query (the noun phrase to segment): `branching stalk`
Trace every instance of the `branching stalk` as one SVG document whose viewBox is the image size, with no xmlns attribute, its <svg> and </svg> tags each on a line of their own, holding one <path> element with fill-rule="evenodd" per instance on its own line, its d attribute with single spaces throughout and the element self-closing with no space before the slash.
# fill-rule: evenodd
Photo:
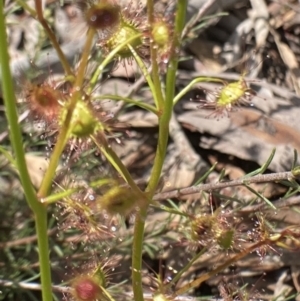
<svg viewBox="0 0 300 301">
<path fill-rule="evenodd" d="M 145 64 L 142 60 L 138 55 L 134 48 L 130 45 L 128 45 L 129 48 L 136 61 L 146 80 L 153 96 L 155 104 L 159 111 L 159 108 L 162 106 L 158 104 L 164 101 L 162 100 L 164 99 L 158 99 L 158 95 L 157 90 L 156 92 L 157 87 L 154 83 L 149 73 Z"/>
<path fill-rule="evenodd" d="M 174 97 L 173 102 L 174 105 L 188 92 L 192 89 L 194 85 L 200 82 L 213 82 L 224 83 L 224 81 L 218 78 L 208 77 L 199 77 L 193 80 L 186 86 Z"/>
<path fill-rule="evenodd" d="M 27 168 L 23 146 L 21 131 L 18 122 L 18 118 L 12 78 L 9 65 L 9 59 L 4 12 L 3 1 L 0 1 L 0 36 L 2 37 L 0 51 L 0 62 L 2 77 L 2 86 L 6 111 L 6 115 L 10 130 L 10 139 L 15 155 L 20 178 L 27 202 L 34 214 L 36 226 L 36 230 L 38 239 L 39 259 L 41 279 L 43 301 L 48 301 L 52 300 L 51 277 L 49 259 L 49 251 L 47 231 L 47 209 L 39 202 L 31 182 Z"/>
<path fill-rule="evenodd" d="M 153 106 L 147 103 L 142 102 L 144 101 L 139 101 L 129 98 L 121 96 L 115 95 L 101 95 L 93 98 L 93 100 L 102 99 L 108 99 L 118 101 L 123 101 L 126 103 L 134 105 L 144 109 L 155 114 L 156 115 L 158 115 L 158 113 L 157 109 Z"/>
<path fill-rule="evenodd" d="M 88 89 L 87 90 L 87 94 L 91 94 L 97 83 L 100 76 L 103 72 L 105 67 L 115 58 L 116 58 L 117 53 L 123 48 L 125 47 L 129 47 L 131 42 L 140 37 L 140 34 L 135 34 L 137 35 L 132 36 L 126 40 L 122 43 L 121 43 L 111 51 L 109 53 L 105 58 L 99 65 L 95 71 L 90 81 L 90 84 Z"/>
<path fill-rule="evenodd" d="M 77 101 L 80 99 L 82 91 L 81 91 L 84 79 L 85 71 L 93 41 L 95 31 L 90 28 L 87 38 L 78 70 L 76 77 L 76 80 L 74 84 L 74 90 L 72 95 L 70 101 L 67 114 L 63 124 L 62 124 L 60 133 L 59 133 L 55 147 L 51 157 L 47 171 L 44 177 L 40 188 L 38 194 L 39 197 L 42 198 L 46 197 L 48 193 L 61 155 L 63 151 L 67 141 L 69 134 L 69 128 L 73 112 L 76 106 Z"/>
<path fill-rule="evenodd" d="M 145 195 L 139 188 L 132 178 L 129 172 L 120 159 L 110 146 L 108 144 L 105 138 L 101 139 L 101 143 L 98 143 L 97 139 L 93 136 L 91 138 L 100 151 L 103 153 L 108 160 L 123 178 L 136 193 L 137 195 L 141 196 L 142 200 L 146 200 L 147 203 L 148 201 Z"/>
<path fill-rule="evenodd" d="M 167 73 L 166 96 L 161 114 L 159 118 L 159 134 L 156 153 L 153 167 L 148 185 L 146 189 L 147 194 L 150 199 L 152 198 L 158 185 L 166 153 L 169 135 L 169 124 L 173 109 L 173 101 L 175 90 L 175 81 L 178 64 L 178 49 L 179 51 L 181 33 L 184 26 L 187 4 L 187 0 L 181 0 L 183 1 L 178 1 L 176 18 L 175 23 L 175 36 L 172 47 L 172 52 Z M 141 270 L 142 268 L 142 255 L 144 234 L 145 220 L 146 220 L 149 203 L 146 206 L 142 207 L 136 216 L 134 231 L 134 235 L 132 253 L 132 280 L 134 296 L 135 300 L 144 301 Z M 156 80 L 153 77 L 153 82 L 159 81 L 159 74 L 152 72 L 152 76 L 157 76 Z M 147 5 L 149 10 L 153 5 L 153 1 L 148 0 Z M 159 96 L 160 91 L 155 94 Z M 156 90 L 160 85 L 155 87 Z M 156 63 L 152 61 L 152 65 Z M 152 17 L 150 15 L 150 22 Z"/>
<path fill-rule="evenodd" d="M 157 59 L 158 57 L 158 53 L 156 45 L 151 41 L 150 42 L 150 50 L 151 64 L 152 68 L 151 75 L 153 81 L 154 89 L 154 95 L 156 102 L 156 104 L 158 111 L 162 111 L 164 107 L 164 100 L 162 92 L 161 81 L 160 83 L 159 68 Z M 154 22 L 154 4 L 153 0 L 147 0 L 147 8 L 148 24 L 151 26 Z"/>
</svg>

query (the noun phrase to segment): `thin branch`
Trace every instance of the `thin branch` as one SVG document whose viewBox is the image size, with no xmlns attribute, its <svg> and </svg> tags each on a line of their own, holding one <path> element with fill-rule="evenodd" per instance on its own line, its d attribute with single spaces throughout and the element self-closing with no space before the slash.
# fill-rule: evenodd
<svg viewBox="0 0 300 301">
<path fill-rule="evenodd" d="M 5 248 L 10 248 L 15 247 L 26 244 L 30 244 L 36 242 L 37 240 L 37 235 L 33 235 L 31 236 L 25 237 L 17 240 L 0 243 L 0 249 Z M 48 230 L 47 234 L 48 236 L 49 237 L 57 232 L 58 229 L 57 228 L 53 228 L 55 229 Z"/>
<path fill-rule="evenodd" d="M 7 287 L 13 287 L 17 285 L 18 287 L 29 290 L 40 291 L 42 288 L 40 283 L 19 282 L 17 282 L 6 280 L 1 280 L 0 278 L 0 286 Z M 53 291 L 56 291 L 62 293 L 66 293 L 70 292 L 70 288 L 68 287 L 53 285 L 52 288 Z"/>
<path fill-rule="evenodd" d="M 185 37 L 194 26 L 199 22 L 201 18 L 205 16 L 211 7 L 215 4 L 216 0 L 209 0 L 201 6 L 196 16 L 193 17 L 186 25 L 182 33 L 182 37 Z"/>
<path fill-rule="evenodd" d="M 276 201 L 273 202 L 273 204 L 276 208 L 277 209 L 287 207 L 295 206 L 300 204 L 300 196 L 296 196 L 288 199 L 280 199 Z M 256 205 L 248 206 L 239 210 L 239 213 L 248 213 L 253 212 L 267 208 L 269 208 L 266 203 L 262 203 Z"/>
<path fill-rule="evenodd" d="M 282 172 L 278 173 L 274 173 L 259 175 L 247 178 L 246 177 L 230 181 L 219 182 L 215 183 L 203 184 L 189 187 L 156 194 L 153 198 L 154 201 L 158 201 L 173 198 L 179 198 L 183 196 L 201 192 L 202 191 L 211 191 L 224 188 L 244 185 L 246 184 L 248 185 L 253 183 L 257 183 L 276 182 L 284 180 L 296 179 L 292 172 Z"/>
</svg>

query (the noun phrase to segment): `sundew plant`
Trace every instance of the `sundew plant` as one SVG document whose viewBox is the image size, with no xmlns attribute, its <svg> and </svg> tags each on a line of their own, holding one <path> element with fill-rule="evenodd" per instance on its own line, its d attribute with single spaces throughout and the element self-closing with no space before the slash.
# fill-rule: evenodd
<svg viewBox="0 0 300 301">
<path fill-rule="evenodd" d="M 166 14 L 157 11 L 153 0 L 147 0 L 145 7 L 131 3 L 125 5 L 113 0 L 76 1 L 82 15 L 85 41 L 77 60 L 71 64 L 62 49 L 45 12 L 41 0 L 34 0 L 33 8 L 24 0 L 17 0 L 15 4 L 21 7 L 37 20 L 44 35 L 57 53 L 64 72 L 59 78 L 50 75 L 41 81 L 19 80 L 21 92 L 15 93 L 15 81 L 11 74 L 6 18 L 9 13 L 4 7 L 4 2 L 0 1 L 0 58 L 2 93 L 10 137 L 1 147 L 1 153 L 17 173 L 29 209 L 32 215 L 38 261 L 32 268 L 35 272 L 25 281 L 15 275 L 3 275 L 3 280 L 0 284 L 3 296 L 15 300 L 13 290 L 22 289 L 21 297 L 47 301 L 62 298 L 66 300 L 90 301 L 103 300 L 152 300 L 159 301 L 183 300 L 204 282 L 220 273 L 251 253 L 255 253 L 263 259 L 269 252 L 276 252 L 280 249 L 297 250 L 300 245 L 300 232 L 298 227 L 276 227 L 267 221 L 262 210 L 249 214 L 248 229 L 243 226 L 243 211 L 247 212 L 247 204 L 242 202 L 233 207 L 235 196 L 219 196 L 223 203 L 213 207 L 212 200 L 214 193 L 231 186 L 244 186 L 255 196 L 251 204 L 277 211 L 276 206 L 261 193 L 251 187 L 251 183 L 266 182 L 280 182 L 288 187 L 285 199 L 299 191 L 297 180 L 299 169 L 295 163 L 291 170 L 282 173 L 264 174 L 272 159 L 273 153 L 264 165 L 243 178 L 224 182 L 221 174 L 219 181 L 213 183 L 205 182 L 216 166 L 211 167 L 193 186 L 164 192 L 159 191 L 169 138 L 169 129 L 174 107 L 196 84 L 203 82 L 214 82 L 222 84 L 215 101 L 202 106 L 210 107 L 216 116 L 230 119 L 230 112 L 237 106 L 251 104 L 251 89 L 243 77 L 238 82 L 224 83 L 220 78 L 206 77 L 192 78 L 189 84 L 179 91 L 176 90 L 176 75 L 184 40 L 187 0 L 179 0 L 169 4 L 175 7 Z M 157 120 L 156 150 L 149 178 L 140 186 L 115 151 L 118 129 L 125 140 L 126 124 L 119 129 L 117 118 L 104 109 L 102 104 L 107 100 L 152 112 Z M 144 86 L 151 92 L 151 103 L 129 96 L 99 94 L 97 89 L 110 71 L 125 63 L 137 64 Z M 23 123 L 18 123 L 18 118 L 24 108 L 30 111 L 26 121 L 32 124 L 32 131 L 42 132 L 47 144 L 46 166 L 38 183 L 34 182 L 28 168 L 28 155 L 30 151 L 23 134 Z M 166 278 L 162 272 L 152 271 L 145 261 L 145 256 L 159 257 L 159 245 L 164 238 L 173 249 L 178 245 L 184 246 L 188 260 L 177 270 L 167 267 L 173 275 Z M 194 277 L 185 277 L 201 257 L 211 252 L 222 255 L 222 261 Z M 110 172 L 96 173 L 80 163 L 89 156 L 94 157 L 95 152 L 99 160 L 96 164 L 104 164 Z M 226 283 L 219 285 L 219 295 L 225 300 L 238 300 L 244 298 L 242 294 L 232 294 Z M 120 266 L 117 251 L 131 261 L 125 276 L 115 270 Z M 206 205 L 196 199 L 182 207 L 181 202 L 184 196 L 195 194 L 207 200 Z M 60 249 L 51 242 L 50 232 L 54 230 L 64 246 Z M 163 212 L 167 218 L 153 221 L 149 217 L 152 212 Z M 9 245 L 2 244 L 6 253 L 17 262 Z M 65 271 L 64 277 L 56 277 L 54 271 L 58 266 Z M 42 293 L 39 297 L 25 291 L 37 290 Z M 60 254 L 58 263 L 53 259 L 53 254 Z M 34 288 L 30 286 L 30 281 L 39 284 Z M 167 236 L 175 232 L 175 237 Z"/>
</svg>

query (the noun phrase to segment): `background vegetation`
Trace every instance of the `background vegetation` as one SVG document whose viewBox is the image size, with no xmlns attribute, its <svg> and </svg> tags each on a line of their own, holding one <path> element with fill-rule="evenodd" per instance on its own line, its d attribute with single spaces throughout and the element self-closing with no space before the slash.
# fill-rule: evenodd
<svg viewBox="0 0 300 301">
<path fill-rule="evenodd" d="M 110 0 L 67 3 L 18 0 L 1 4 L 0 27 L 1 44 L 0 55 L 2 93 L 0 132 L 1 149 L 0 190 L 0 300 L 191 300 L 209 299 L 240 300 L 297 300 L 299 290 L 299 171 L 297 153 L 300 147 L 298 115 L 299 105 L 298 53 L 297 42 L 299 4 L 294 1 L 229 1 L 225 4 L 220 1 L 171 2 L 121 3 Z"/>
</svg>

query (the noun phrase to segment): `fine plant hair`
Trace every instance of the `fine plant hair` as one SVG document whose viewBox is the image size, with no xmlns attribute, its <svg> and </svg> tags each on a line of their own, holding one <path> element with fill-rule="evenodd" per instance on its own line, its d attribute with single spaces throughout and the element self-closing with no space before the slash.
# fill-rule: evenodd
<svg viewBox="0 0 300 301">
<path fill-rule="evenodd" d="M 0 148 L 2 154 L 18 176 L 29 212 L 32 216 L 35 233 L 28 233 L 29 242 L 37 242 L 38 263 L 33 267 L 38 269 L 40 275 L 31 281 L 0 279 L 0 287 L 16 287 L 25 291 L 40 291 L 42 301 L 51 301 L 59 291 L 66 300 L 139 300 L 185 300 L 185 296 L 205 282 L 253 252 L 262 258 L 269 252 L 277 252 L 278 248 L 293 250 L 299 249 L 300 230 L 296 227 L 283 227 L 276 229 L 269 223 L 263 210 L 278 210 L 282 207 L 297 204 L 300 200 L 287 199 L 299 191 L 298 178 L 300 174 L 296 152 L 294 164 L 289 171 L 278 173 L 266 173 L 275 153 L 275 149 L 264 165 L 241 178 L 226 182 L 221 173 L 217 182 L 204 182 L 216 171 L 214 164 L 193 186 L 161 192 L 160 188 L 169 140 L 169 131 L 174 106 L 197 84 L 203 82 L 215 82 L 223 85 L 215 101 L 207 105 L 213 112 L 213 116 L 230 118 L 231 111 L 237 106 L 247 105 L 253 95 L 244 78 L 231 83 L 224 83 L 221 79 L 213 77 L 196 77 L 176 94 L 176 77 L 181 50 L 186 42 L 184 38 L 193 27 L 193 23 L 185 27 L 187 0 L 179 0 L 174 2 L 174 13 L 163 14 L 156 9 L 153 0 L 148 0 L 145 8 L 129 3 L 126 7 L 113 0 L 100 0 L 78 1 L 77 5 L 82 14 L 85 31 L 85 41 L 78 60 L 72 65 L 67 58 L 45 14 L 41 0 L 34 0 L 34 8 L 28 6 L 27 1 L 19 0 L 15 2 L 40 23 L 41 29 L 56 52 L 64 72 L 60 78 L 45 79 L 40 83 L 28 82 L 22 86 L 22 106 L 29 110 L 29 120 L 34 125 L 39 125 L 48 142 L 46 163 L 43 169 L 41 181 L 34 182 L 28 167 L 29 159 L 22 134 L 23 123 L 17 121 L 21 111 L 15 92 L 13 78 L 10 70 L 4 2 L 0 0 L 0 34 L 1 38 L 0 59 L 2 91 L 9 132 L 9 145 Z M 118 129 L 118 121 L 101 104 L 107 100 L 128 104 L 153 113 L 156 117 L 158 126 L 155 156 L 149 178 L 140 186 L 115 151 L 116 140 L 114 134 Z M 144 254 L 154 257 L 159 253 L 158 244 L 167 232 L 176 232 L 180 239 L 171 241 L 175 245 L 181 243 L 189 254 L 187 262 L 167 281 L 161 273 L 151 272 L 145 275 Z M 142 79 L 134 84 L 127 96 L 99 94 L 97 88 L 110 69 L 125 62 L 136 62 Z M 222 261 L 187 281 L 181 281 L 192 266 L 201 258 L 213 251 L 223 255 Z M 251 186 L 252 183 L 280 183 L 289 188 L 281 201 L 273 202 Z M 113 273 L 119 264 L 117 250 L 126 251 L 131 260 L 130 267 L 131 278 L 126 283 Z M 220 196 L 222 189 L 241 185 L 253 194 L 255 200 L 250 203 L 236 202 L 236 196 Z M 63 264 L 66 270 L 71 270 L 72 277 L 66 277 L 64 284 L 56 283 L 51 270 L 61 262 L 51 262 L 53 253 L 67 258 Z M 67 242 L 72 245 L 67 255 L 52 242 L 51 234 L 63 237 L 73 231 L 78 232 Z M 99 162 L 89 161 L 90 166 L 102 162 L 107 168 L 95 173 L 91 169 L 80 167 L 82 160 L 90 160 L 92 150 L 98 154 Z M 150 91 L 153 101 L 149 103 L 132 98 L 135 92 L 143 83 Z M 228 300 L 241 300 L 243 293 L 235 294 L 223 283 L 219 285 L 221 298 Z M 197 194 L 207 199 L 207 207 L 198 203 L 182 205 L 186 201 L 185 197 Z M 84 246 L 77 257 L 85 256 L 81 268 L 75 265 L 75 248 L 80 241 Z M 148 218 L 151 212 L 163 212 L 168 217 L 164 220 L 152 221 Z M 0 247 L 10 249 L 25 242 L 13 241 L 6 243 L 1 243 Z M 241 229 L 243 215 L 250 213 L 248 230 Z M 213 206 L 210 201 L 216 194 L 222 201 L 222 205 Z M 148 278 L 148 288 L 143 282 Z M 132 224 L 132 229 L 128 230 L 128 223 Z M 55 215 L 53 220 L 48 212 Z M 112 279 L 120 279 L 116 284 Z M 234 201 L 239 205 L 231 206 Z"/>
</svg>

